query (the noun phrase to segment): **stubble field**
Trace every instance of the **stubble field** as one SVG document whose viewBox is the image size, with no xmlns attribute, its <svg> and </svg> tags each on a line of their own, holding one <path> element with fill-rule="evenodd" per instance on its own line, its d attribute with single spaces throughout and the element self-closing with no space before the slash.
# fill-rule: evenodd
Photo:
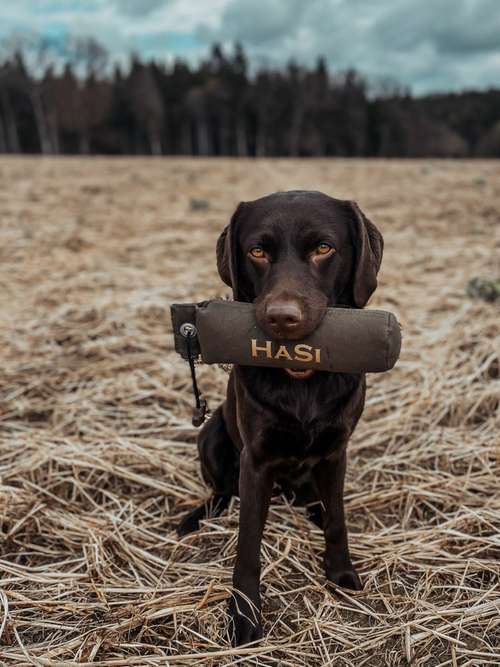
<svg viewBox="0 0 500 667">
<path fill-rule="evenodd" d="M 381 667 L 406 665 L 455 666 L 500 664 L 500 307 L 466 296 L 466 284 L 473 275 L 492 279 L 500 275 L 500 162 L 316 160 L 60 159 L 4 158 L 0 162 L 0 665 L 260 665 Z M 178 540 L 173 527 L 182 515 L 208 495 L 197 464 L 188 367 L 173 353 L 169 313 L 171 301 L 195 301 L 228 294 L 215 269 L 215 241 L 237 203 L 278 189 L 309 188 L 355 200 L 384 233 L 386 247 L 379 285 L 370 305 L 394 311 L 403 325 L 403 356 L 394 372 L 370 377 L 366 410 L 349 447 L 346 499 L 352 555 L 366 586 L 359 594 L 327 590 L 321 564 L 323 541 L 320 531 L 282 499 L 274 499 L 264 537 L 262 590 L 265 640 L 255 647 L 233 650 L 228 643 L 226 610 L 238 520 L 238 499 L 221 518 L 204 522 L 200 531 Z M 200 366 L 198 379 L 212 409 L 222 400 L 228 375 L 221 368 Z M 192 210 L 191 198 L 207 199 L 208 210 Z"/>
</svg>

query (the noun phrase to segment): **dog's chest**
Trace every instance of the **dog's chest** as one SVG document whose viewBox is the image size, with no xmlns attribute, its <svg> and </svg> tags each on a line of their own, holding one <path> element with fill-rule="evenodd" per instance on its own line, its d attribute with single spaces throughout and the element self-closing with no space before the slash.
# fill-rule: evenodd
<svg viewBox="0 0 500 667">
<path fill-rule="evenodd" d="M 268 457 L 272 458 L 282 470 L 299 474 L 303 471 L 314 466 L 321 460 L 334 454 L 345 444 L 347 437 L 345 431 L 331 426 L 327 428 L 322 424 L 311 423 L 302 425 L 298 424 L 293 428 L 288 429 L 277 426 L 269 429 L 263 443 Z"/>
<path fill-rule="evenodd" d="M 264 457 L 276 460 L 306 462 L 314 463 L 333 454 L 345 444 L 357 421 L 356 414 L 360 412 L 364 396 L 362 378 L 353 375 L 318 373 L 308 381 L 282 382 L 280 373 L 269 375 L 266 369 L 245 369 L 242 374 L 243 395 L 251 396 L 251 402 L 243 404 L 248 408 L 242 421 L 253 425 L 253 432 L 259 432 L 255 444 Z"/>
<path fill-rule="evenodd" d="M 262 397 L 274 413 L 276 422 L 280 423 L 285 427 L 300 433 L 302 439 L 307 438 L 311 440 L 315 438 L 338 418 L 343 410 L 346 400 L 345 392 L 341 393 L 333 383 L 321 382 L 302 382 L 301 380 L 275 387 L 272 392 L 262 392 Z"/>
</svg>

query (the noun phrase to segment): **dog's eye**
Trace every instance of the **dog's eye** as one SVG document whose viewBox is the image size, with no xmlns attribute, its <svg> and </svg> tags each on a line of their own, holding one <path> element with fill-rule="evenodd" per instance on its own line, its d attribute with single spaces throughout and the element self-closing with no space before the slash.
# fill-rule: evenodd
<svg viewBox="0 0 500 667">
<path fill-rule="evenodd" d="M 320 243 L 317 247 L 315 251 L 315 254 L 320 255 L 325 255 L 330 253 L 335 250 L 334 249 L 330 244 L 326 243 Z"/>
<path fill-rule="evenodd" d="M 263 249 L 259 246 L 255 246 L 250 249 L 249 254 L 253 257 L 257 259 L 264 259 L 265 257 L 265 253 Z"/>
</svg>

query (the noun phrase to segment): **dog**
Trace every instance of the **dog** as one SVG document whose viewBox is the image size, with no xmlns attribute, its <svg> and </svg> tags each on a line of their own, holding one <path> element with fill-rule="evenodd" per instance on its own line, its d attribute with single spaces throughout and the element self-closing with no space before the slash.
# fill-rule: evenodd
<svg viewBox="0 0 500 667">
<path fill-rule="evenodd" d="M 350 558 L 344 512 L 343 495 L 347 443 L 364 409 L 366 383 L 364 374 L 333 373 L 310 370 L 234 366 L 229 378 L 226 400 L 212 415 L 199 433 L 198 446 L 203 478 L 214 491 L 210 500 L 187 515 L 177 529 L 182 536 L 198 528 L 200 519 L 222 514 L 234 494 L 240 497 L 240 524 L 233 578 L 234 592 L 229 607 L 233 630 L 233 644 L 239 646 L 262 638 L 260 591 L 260 552 L 262 535 L 274 486 L 307 509 L 308 517 L 325 532 L 324 566 L 327 580 L 339 586 L 359 591 L 363 586 Z M 277 192 L 256 200 L 240 203 L 217 242 L 217 266 L 221 279 L 232 288 L 234 299 L 255 304 L 257 324 L 274 340 L 299 340 L 312 332 L 320 323 L 328 306 L 363 308 L 376 288 L 383 251 L 383 237 L 354 202 L 337 199 L 316 191 Z"/>
</svg>

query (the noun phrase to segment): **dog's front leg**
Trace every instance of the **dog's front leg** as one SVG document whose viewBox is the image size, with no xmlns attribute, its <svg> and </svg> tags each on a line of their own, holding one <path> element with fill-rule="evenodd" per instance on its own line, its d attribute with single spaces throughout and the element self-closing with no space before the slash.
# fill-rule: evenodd
<svg viewBox="0 0 500 667">
<path fill-rule="evenodd" d="M 229 612 L 232 618 L 233 634 L 233 644 L 237 646 L 262 638 L 262 628 L 260 620 L 260 552 L 262 535 L 268 511 L 273 485 L 273 477 L 270 466 L 256 461 L 249 450 L 245 448 L 241 454 L 240 461 L 239 493 L 240 497 L 240 517 L 237 553 L 233 577 L 234 593 L 230 603 Z"/>
<path fill-rule="evenodd" d="M 313 472 L 320 498 L 323 504 L 323 524 L 326 544 L 324 561 L 326 577 L 330 581 L 342 587 L 358 590 L 362 590 L 362 585 L 358 575 L 351 562 L 348 545 L 348 538 L 344 510 L 344 481 L 346 465 L 346 454 L 345 449 L 337 458 L 322 461 L 314 468 Z"/>
</svg>

